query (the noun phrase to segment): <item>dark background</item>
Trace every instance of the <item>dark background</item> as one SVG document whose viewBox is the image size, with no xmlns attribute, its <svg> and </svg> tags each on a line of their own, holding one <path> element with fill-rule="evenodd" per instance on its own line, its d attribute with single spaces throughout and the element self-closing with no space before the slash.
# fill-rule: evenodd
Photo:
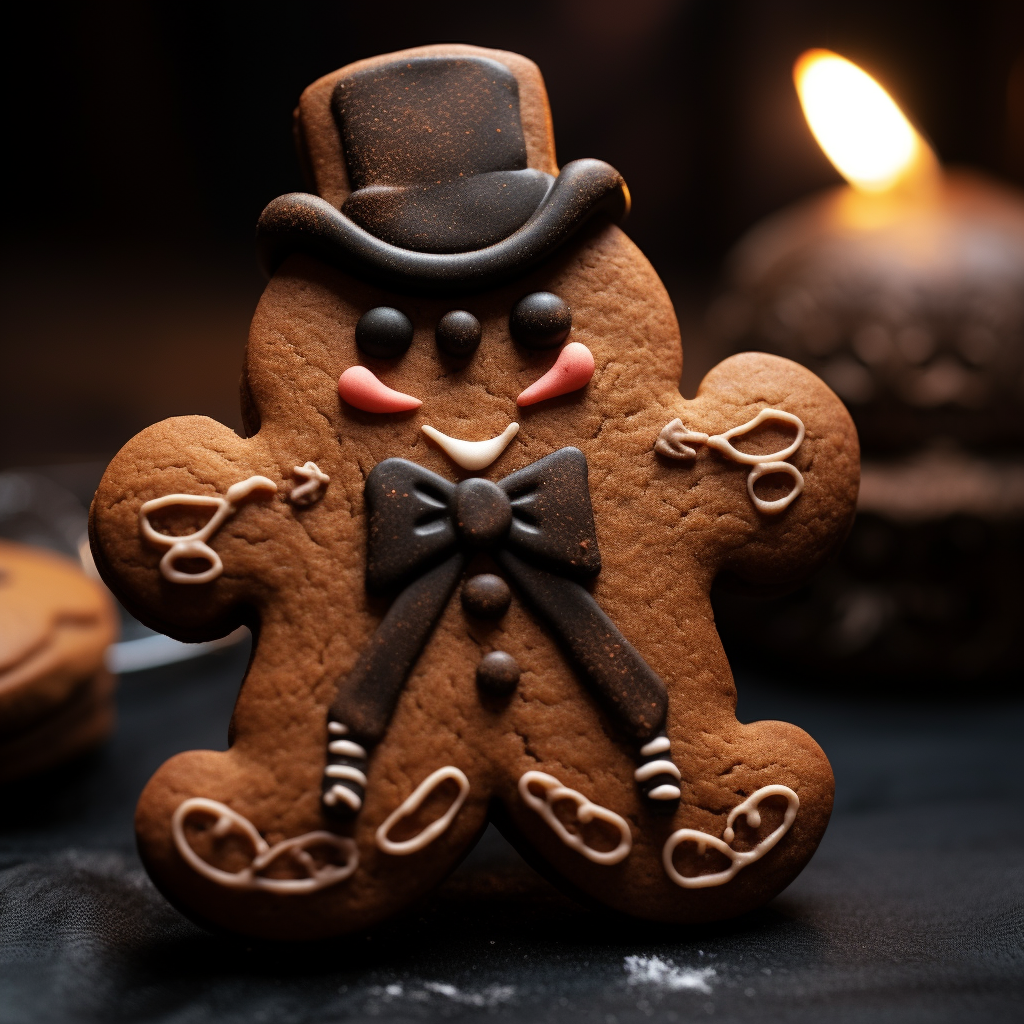
<svg viewBox="0 0 1024 1024">
<path fill-rule="evenodd" d="M 962 3 L 794 0 L 522 0 L 514 6 L 494 3 L 297 3 L 279 4 L 87 3 L 25 7 L 18 27 L 7 32 L 3 90 L 7 184 L 0 242 L 0 366 L 0 466 L 107 460 L 135 431 L 164 416 L 202 411 L 237 427 L 236 385 L 247 326 L 262 284 L 250 246 L 258 213 L 276 195 L 303 187 L 291 140 L 291 112 L 302 89 L 319 76 L 358 58 L 427 42 L 462 41 L 524 52 L 541 66 L 551 96 L 560 164 L 585 155 L 604 158 L 623 171 L 635 205 L 627 229 L 660 271 L 677 302 L 688 343 L 687 392 L 712 362 L 699 332 L 704 304 L 730 244 L 763 215 L 838 179 L 805 127 L 789 75 L 795 57 L 809 46 L 827 46 L 860 63 L 884 83 L 929 136 L 945 162 L 970 165 L 1024 184 L 1024 5 L 1017 0 Z"/>
</svg>

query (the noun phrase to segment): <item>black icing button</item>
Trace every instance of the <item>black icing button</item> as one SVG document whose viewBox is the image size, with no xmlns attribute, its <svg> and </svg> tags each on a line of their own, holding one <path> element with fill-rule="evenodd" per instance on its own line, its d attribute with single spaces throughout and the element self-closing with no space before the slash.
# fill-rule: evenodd
<svg viewBox="0 0 1024 1024">
<path fill-rule="evenodd" d="M 404 354 L 412 342 L 414 330 L 411 320 L 399 310 L 392 307 L 381 306 L 371 309 L 360 318 L 356 326 L 355 333 L 357 347 L 368 356 L 379 358 L 395 358 Z"/>
<path fill-rule="evenodd" d="M 479 344 L 482 336 L 482 328 L 480 322 L 473 314 L 463 310 L 454 310 L 445 314 L 438 323 L 435 334 L 438 348 L 445 353 L 454 357 L 466 357 L 472 354 Z"/>
<path fill-rule="evenodd" d="M 535 349 L 547 349 L 560 345 L 569 335 L 572 324 L 571 310 L 566 302 L 551 292 L 534 292 L 525 296 L 514 306 L 510 315 L 510 331 L 514 339 L 524 346 Z"/>
<path fill-rule="evenodd" d="M 520 669 L 515 659 L 506 652 L 495 651 L 483 656 L 476 673 L 476 682 L 479 689 L 485 694 L 499 696 L 510 694 L 518 685 L 520 677 Z"/>
<path fill-rule="evenodd" d="M 466 613 L 482 619 L 498 619 L 506 613 L 511 603 L 511 591 L 506 582 L 499 576 L 488 573 L 480 573 L 468 579 L 463 586 L 461 594 L 462 605 Z"/>
</svg>

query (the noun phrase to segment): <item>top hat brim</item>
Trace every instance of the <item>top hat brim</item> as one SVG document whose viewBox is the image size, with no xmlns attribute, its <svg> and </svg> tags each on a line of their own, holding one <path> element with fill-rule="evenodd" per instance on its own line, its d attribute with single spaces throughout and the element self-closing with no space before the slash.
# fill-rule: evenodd
<svg viewBox="0 0 1024 1024">
<path fill-rule="evenodd" d="M 535 213 L 518 230 L 496 244 L 481 249 L 458 253 L 431 253 L 404 249 L 377 238 L 319 196 L 302 193 L 287 194 L 272 201 L 262 213 L 257 226 L 257 250 L 263 268 L 270 276 L 290 254 L 301 251 L 353 274 L 398 291 L 439 295 L 493 288 L 523 274 L 547 257 L 591 220 L 600 215 L 619 222 L 629 212 L 629 192 L 621 175 L 606 162 L 583 158 L 565 165 Z"/>
</svg>

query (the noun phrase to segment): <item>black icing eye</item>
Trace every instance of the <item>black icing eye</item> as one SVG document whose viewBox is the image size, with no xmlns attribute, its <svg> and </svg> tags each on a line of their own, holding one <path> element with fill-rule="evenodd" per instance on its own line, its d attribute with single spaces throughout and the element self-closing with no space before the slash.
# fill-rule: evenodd
<svg viewBox="0 0 1024 1024">
<path fill-rule="evenodd" d="M 480 343 L 482 332 L 481 324 L 473 314 L 463 310 L 454 310 L 445 314 L 438 323 L 436 330 L 436 339 L 439 349 L 449 355 L 456 357 L 464 357 L 470 355 Z"/>
<path fill-rule="evenodd" d="M 510 331 L 516 341 L 528 347 L 536 349 L 547 349 L 560 345 L 569 334 L 572 324 L 571 308 L 559 297 L 549 292 L 535 292 L 524 297 L 514 306 L 510 316 Z"/>
<path fill-rule="evenodd" d="M 409 349 L 413 336 L 413 325 L 409 318 L 399 310 L 391 307 L 377 307 L 365 313 L 358 321 L 355 331 L 356 342 L 359 349 L 367 355 L 378 358 L 394 358 L 402 355 Z"/>
</svg>

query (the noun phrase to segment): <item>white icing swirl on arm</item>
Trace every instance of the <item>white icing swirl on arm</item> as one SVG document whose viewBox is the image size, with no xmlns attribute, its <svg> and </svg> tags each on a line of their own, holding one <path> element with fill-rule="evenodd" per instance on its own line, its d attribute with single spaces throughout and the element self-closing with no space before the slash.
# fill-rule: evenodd
<svg viewBox="0 0 1024 1024">
<path fill-rule="evenodd" d="M 772 515 L 781 513 L 803 492 L 804 478 L 796 467 L 784 461 L 797 451 L 805 438 L 806 430 L 802 420 L 793 413 L 767 408 L 762 410 L 751 420 L 717 435 L 708 435 L 687 429 L 678 418 L 671 421 L 662 429 L 655 444 L 655 451 L 675 459 L 696 458 L 696 451 L 686 444 L 705 444 L 732 461 L 752 467 L 747 480 L 748 497 L 761 514 Z M 732 444 L 732 439 L 745 435 L 764 423 L 773 421 L 781 422 L 796 427 L 796 435 L 791 443 L 778 451 L 764 454 L 751 454 L 740 451 Z M 783 497 L 773 500 L 762 499 L 755 494 L 754 486 L 760 477 L 775 473 L 782 473 L 791 477 L 794 483 L 792 489 Z"/>
<path fill-rule="evenodd" d="M 239 504 L 255 492 L 276 493 L 277 485 L 266 477 L 256 475 L 232 485 L 223 497 L 211 495 L 170 494 L 144 502 L 139 511 L 140 530 L 145 539 L 154 544 L 168 549 L 159 563 L 160 572 L 169 582 L 181 584 L 200 584 L 212 581 L 223 573 L 223 564 L 219 556 L 207 543 L 229 517 L 235 513 Z M 193 533 L 181 536 L 160 533 L 151 526 L 148 516 L 157 510 L 175 506 L 210 507 L 216 510 L 204 526 Z M 199 558 L 209 562 L 209 567 L 201 573 L 186 573 L 175 568 L 175 562 L 186 558 Z"/>
<path fill-rule="evenodd" d="M 759 511 L 765 514 L 778 514 L 786 508 L 802 493 L 804 486 L 804 478 L 798 469 L 790 463 L 776 461 L 762 463 L 753 467 L 748 475 L 747 484 L 748 494 L 752 502 Z M 754 485 L 761 476 L 780 473 L 790 476 L 794 483 L 792 489 L 784 496 L 775 500 L 768 500 L 760 498 L 755 492 Z"/>
<path fill-rule="evenodd" d="M 311 504 L 319 499 L 330 480 L 330 476 L 319 469 L 315 462 L 308 461 L 302 466 L 293 466 L 293 472 L 296 477 L 302 478 L 304 482 L 293 486 L 288 495 L 288 500 L 299 507 Z"/>
<path fill-rule="evenodd" d="M 708 437 L 706 445 L 716 449 L 732 461 L 743 464 L 752 465 L 767 462 L 783 461 L 795 453 L 805 438 L 805 427 L 801 419 L 795 415 L 781 410 L 767 408 L 762 410 L 751 420 L 746 423 L 730 429 L 721 434 Z M 731 442 L 732 438 L 742 436 L 752 431 L 766 421 L 778 421 L 797 427 L 796 437 L 788 446 L 773 453 L 761 454 L 748 454 L 737 449 Z"/>
</svg>

